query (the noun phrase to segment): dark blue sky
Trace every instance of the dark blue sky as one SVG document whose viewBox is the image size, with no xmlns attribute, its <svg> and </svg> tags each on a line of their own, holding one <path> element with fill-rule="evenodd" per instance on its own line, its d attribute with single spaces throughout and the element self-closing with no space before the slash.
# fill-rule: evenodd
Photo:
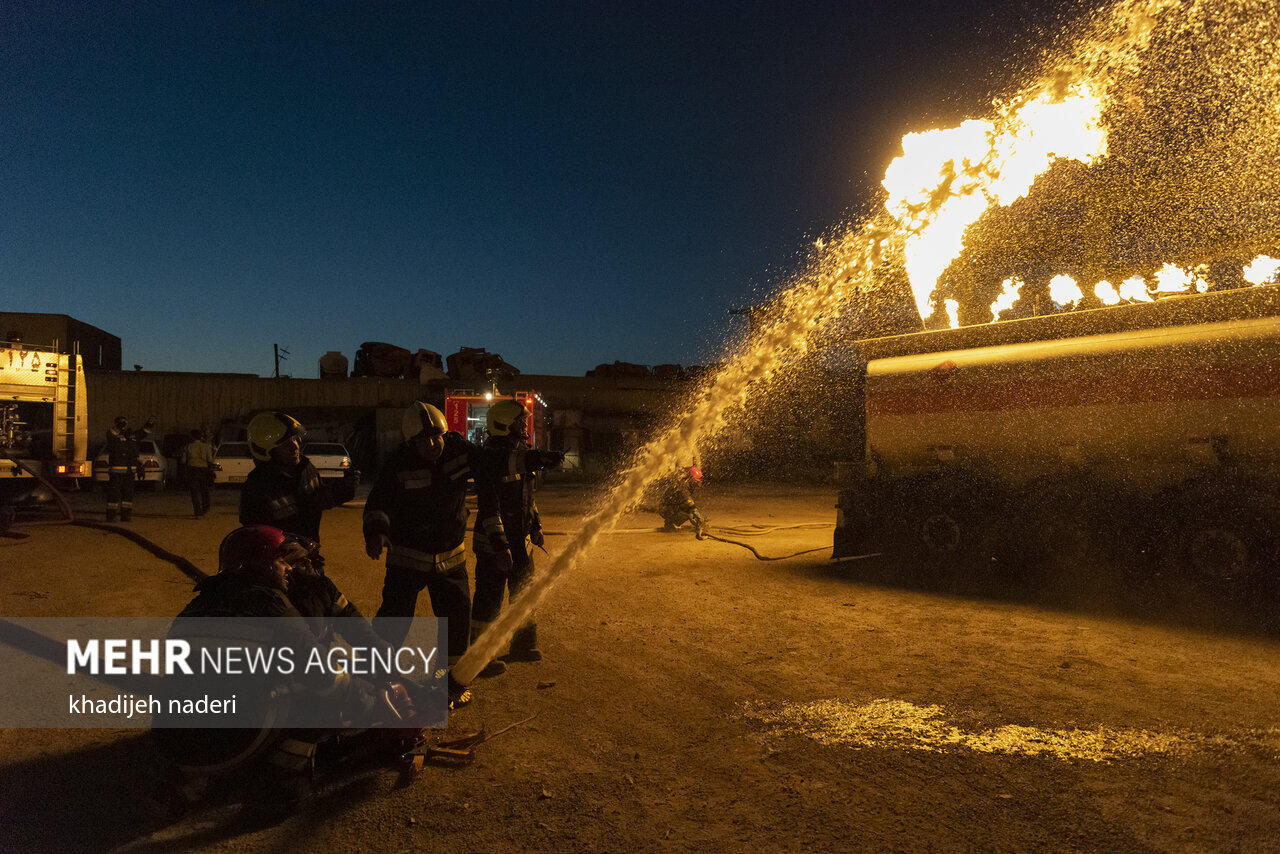
<svg viewBox="0 0 1280 854">
<path fill-rule="evenodd" d="M 726 310 L 750 304 L 791 276 L 813 240 L 866 206 L 903 134 L 982 113 L 992 94 L 1007 86 L 1071 0 L 939 2 L 461 2 L 51 2 L 5 0 L 0 7 L 0 303 L 6 310 L 65 313 L 122 337 L 126 368 L 271 373 L 273 342 L 293 353 L 282 371 L 314 377 L 320 355 L 374 340 L 450 354 L 462 346 L 486 347 L 527 373 L 579 374 L 605 361 L 696 364 L 716 357 L 739 324 Z"/>
</svg>

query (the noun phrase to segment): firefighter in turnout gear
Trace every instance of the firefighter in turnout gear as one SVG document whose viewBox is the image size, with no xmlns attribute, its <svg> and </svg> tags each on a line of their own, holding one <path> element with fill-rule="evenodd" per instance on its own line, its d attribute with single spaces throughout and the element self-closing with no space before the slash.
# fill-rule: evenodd
<svg viewBox="0 0 1280 854">
<path fill-rule="evenodd" d="M 237 681 L 241 707 L 255 710 L 246 720 L 260 720 L 261 726 L 207 729 L 171 724 L 163 713 L 153 720 L 152 734 L 161 750 L 180 773 L 183 785 L 194 785 L 219 776 L 249 787 L 246 808 L 276 812 L 290 808 L 307 791 L 318 742 L 333 732 L 349 731 L 348 726 L 396 726 L 412 716 L 412 705 L 401 683 L 377 685 L 343 671 L 298 667 L 283 685 L 263 676 Z M 219 549 L 219 571 L 196 585 L 196 595 L 176 619 L 170 634 L 200 647 L 211 642 L 224 645 L 244 630 L 246 641 L 272 648 L 288 646 L 296 651 L 326 647 L 327 641 L 313 630 L 312 598 L 300 589 L 306 578 L 314 578 L 315 546 L 267 525 L 244 526 L 225 536 Z M 332 729 L 279 728 L 288 714 L 287 704 L 302 701 L 332 716 Z M 359 617 L 340 606 L 340 597 L 322 610 Z M 378 641 L 366 624 L 367 636 L 347 639 L 352 644 Z M 216 639 L 205 635 L 215 626 Z"/>
<path fill-rule="evenodd" d="M 499 519 L 478 519 L 474 529 L 473 546 L 476 556 L 476 586 L 471 628 L 472 642 L 499 616 L 506 593 L 513 599 L 531 579 L 534 569 L 530 546 L 542 547 L 544 540 L 538 511 L 534 501 L 534 476 L 520 458 L 526 454 L 528 411 L 522 403 L 505 399 L 492 405 L 487 412 L 488 437 L 483 448 L 481 478 L 495 483 L 499 504 Z M 507 661 L 540 661 L 543 655 L 537 646 L 536 624 L 531 620 L 514 633 Z M 506 663 L 496 658 L 480 672 L 480 676 L 496 676 L 506 671 Z"/>
<path fill-rule="evenodd" d="M 461 435 L 448 431 L 443 412 L 428 403 L 416 402 L 405 411 L 402 422 L 403 442 L 383 464 L 366 501 L 363 528 L 367 554 L 376 561 L 386 550 L 386 569 L 381 605 L 373 620 L 374 629 L 388 642 L 398 644 L 404 639 L 416 610 L 418 594 L 426 588 L 435 617 L 447 620 L 448 661 L 451 666 L 468 648 L 471 601 L 463 541 L 469 512 L 466 506 L 467 483 L 472 477 L 476 448 Z M 478 509 L 482 518 L 497 515 L 497 499 L 492 487 L 477 482 Z M 454 707 L 470 702 L 470 692 L 451 682 L 450 699 Z"/>
<path fill-rule="evenodd" d="M 660 492 L 657 512 L 664 518 L 664 531 L 674 531 L 686 522 L 690 522 L 696 535 L 701 538 L 706 530 L 707 524 L 696 505 L 695 498 L 702 485 L 702 471 L 696 464 L 675 471 L 659 481 L 658 487 Z"/>
<path fill-rule="evenodd" d="M 247 476 L 240 495 L 239 521 L 243 525 L 269 525 L 319 543 L 322 511 L 335 505 L 314 466 L 300 451 L 306 433 L 302 424 L 287 414 L 279 412 L 265 412 L 253 417 L 247 428 L 250 451 L 256 462 L 254 470 Z"/>
<path fill-rule="evenodd" d="M 113 428 L 107 432 L 106 450 L 109 468 L 107 487 L 106 522 L 130 522 L 133 507 L 134 481 L 142 479 L 144 471 L 139 455 L 139 442 L 149 435 L 153 422 L 149 419 L 140 430 L 133 431 L 129 430 L 128 421 L 124 416 L 117 416 Z"/>
<path fill-rule="evenodd" d="M 418 594 L 426 588 L 435 617 L 447 620 L 448 660 L 452 666 L 469 646 L 471 600 L 464 545 L 468 512 L 465 501 L 468 481 L 480 466 L 480 449 L 455 432 L 449 432 L 443 412 L 428 403 L 416 402 L 405 411 L 402 423 L 403 444 L 383 463 L 366 502 L 363 527 L 367 555 L 376 560 L 386 551 L 386 570 L 381 605 L 373 620 L 374 627 L 385 640 L 398 645 L 415 613 Z M 475 477 L 480 527 L 488 529 L 501 526 L 495 482 L 491 478 Z M 462 706 L 471 700 L 470 692 L 449 677 L 451 706 Z M 511 465 L 542 467 L 544 460 L 531 451 Z M 508 464 L 504 453 L 501 464 Z"/>
</svg>

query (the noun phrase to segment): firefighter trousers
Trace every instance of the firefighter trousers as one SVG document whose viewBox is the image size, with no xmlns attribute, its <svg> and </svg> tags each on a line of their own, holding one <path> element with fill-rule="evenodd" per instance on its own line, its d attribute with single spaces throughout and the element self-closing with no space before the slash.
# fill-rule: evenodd
<svg viewBox="0 0 1280 854">
<path fill-rule="evenodd" d="M 475 568 L 476 583 L 472 617 L 475 621 L 487 624 L 496 620 L 501 612 L 504 597 L 508 592 L 511 599 L 515 598 L 533 576 L 534 570 L 532 555 L 514 556 L 510 571 L 505 570 L 494 554 L 478 553 Z"/>
<path fill-rule="evenodd" d="M 451 665 L 466 651 L 469 641 L 471 614 L 470 588 L 465 563 L 445 571 L 425 571 L 396 566 L 387 567 L 382 594 L 382 602 L 372 621 L 373 628 L 386 642 L 399 646 L 407 635 L 415 613 L 418 595 L 425 588 L 428 593 L 434 617 L 447 621 L 448 660 Z"/>
<path fill-rule="evenodd" d="M 116 522 L 118 517 L 121 521 L 130 521 L 133 507 L 135 480 L 134 475 L 130 472 L 123 473 L 111 472 L 108 477 L 107 487 L 106 522 Z"/>
</svg>

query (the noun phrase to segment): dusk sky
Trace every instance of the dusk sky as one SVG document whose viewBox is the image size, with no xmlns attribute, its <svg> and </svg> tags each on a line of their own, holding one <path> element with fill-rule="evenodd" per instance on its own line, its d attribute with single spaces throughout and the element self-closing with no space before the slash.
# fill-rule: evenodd
<svg viewBox="0 0 1280 854">
<path fill-rule="evenodd" d="M 792 276 L 814 240 L 867 208 L 902 135 L 980 115 L 1079 3 L 970 0 L 963 2 L 462 2 L 55 2 L 8 0 L 0 5 L 0 304 L 6 310 L 66 314 L 122 337 L 124 368 L 271 374 L 273 343 L 291 351 L 281 372 L 314 378 L 320 355 L 335 349 L 352 359 L 362 341 L 379 341 L 449 354 L 466 345 L 499 353 L 524 373 L 579 375 L 603 362 L 700 364 L 715 358 L 742 324 L 727 311 L 757 302 Z"/>
</svg>

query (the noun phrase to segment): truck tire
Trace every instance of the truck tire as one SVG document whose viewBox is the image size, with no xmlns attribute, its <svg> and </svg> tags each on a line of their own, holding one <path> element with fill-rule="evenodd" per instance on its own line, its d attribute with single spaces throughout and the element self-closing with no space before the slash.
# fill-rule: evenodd
<svg viewBox="0 0 1280 854">
<path fill-rule="evenodd" d="M 1164 530 L 1161 567 L 1183 577 L 1195 586 L 1239 600 L 1254 600 L 1257 596 L 1272 602 L 1280 586 L 1280 494 L 1256 484 L 1226 478 L 1196 482 L 1183 489 L 1171 509 L 1170 522 Z"/>
<path fill-rule="evenodd" d="M 1067 475 L 1062 477 L 1045 478 L 1033 483 L 1019 495 L 1014 504 L 1017 509 L 1001 540 L 1001 563 L 1010 579 L 1071 594 L 1110 581 L 1117 521 L 1114 508 L 1117 504 L 1101 484 L 1088 477 Z"/>
<path fill-rule="evenodd" d="M 993 550 L 993 521 L 1002 515 L 1005 504 L 1002 491 L 989 479 L 971 472 L 951 472 L 940 475 L 932 474 L 907 479 L 894 492 L 891 508 L 895 517 L 893 551 L 934 577 L 947 575 L 964 582 L 986 581 L 981 574 L 986 572 Z"/>
</svg>

